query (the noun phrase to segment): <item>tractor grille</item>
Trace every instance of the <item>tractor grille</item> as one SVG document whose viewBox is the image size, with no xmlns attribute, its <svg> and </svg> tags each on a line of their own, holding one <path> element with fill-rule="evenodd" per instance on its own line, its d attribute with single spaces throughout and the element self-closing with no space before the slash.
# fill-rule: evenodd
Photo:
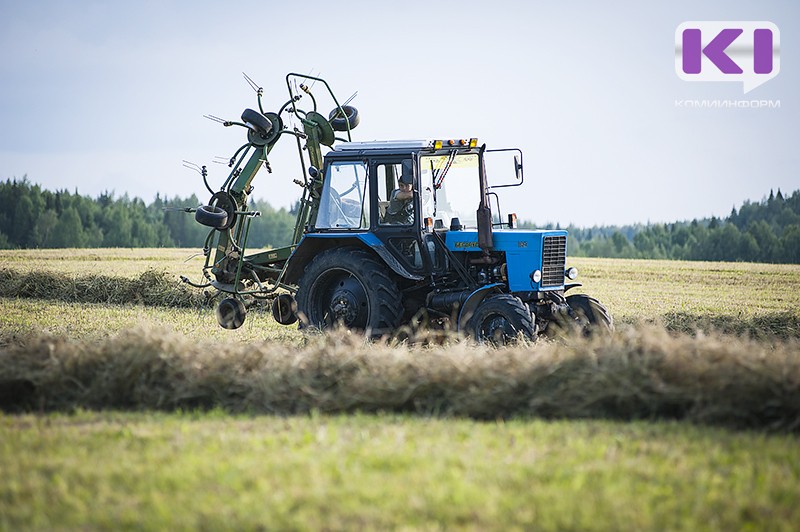
<svg viewBox="0 0 800 532">
<path fill-rule="evenodd" d="M 544 238 L 542 261 L 542 278 L 541 287 L 558 286 L 563 284 L 564 278 L 566 255 L 566 236 L 548 236 Z"/>
</svg>

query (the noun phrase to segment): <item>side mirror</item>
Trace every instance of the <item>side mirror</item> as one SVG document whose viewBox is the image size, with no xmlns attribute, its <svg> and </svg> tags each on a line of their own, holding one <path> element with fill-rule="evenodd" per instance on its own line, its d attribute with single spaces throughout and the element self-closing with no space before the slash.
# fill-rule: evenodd
<svg viewBox="0 0 800 532">
<path fill-rule="evenodd" d="M 515 154 L 514 159 L 515 174 L 518 181 L 522 181 L 523 171 L 523 167 L 519 160 L 519 159 Z"/>
<path fill-rule="evenodd" d="M 310 166 L 308 169 L 308 173 L 309 175 L 312 179 L 316 179 L 319 175 L 319 170 L 314 166 Z"/>
</svg>

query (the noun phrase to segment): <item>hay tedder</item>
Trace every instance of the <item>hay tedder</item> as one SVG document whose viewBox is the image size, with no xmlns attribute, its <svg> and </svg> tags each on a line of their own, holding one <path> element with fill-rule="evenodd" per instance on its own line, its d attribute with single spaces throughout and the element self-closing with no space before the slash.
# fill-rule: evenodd
<svg viewBox="0 0 800 532">
<path fill-rule="evenodd" d="M 228 126 L 241 126 L 248 139 L 229 160 L 231 172 L 217 192 L 209 186 L 205 167 L 201 173 L 211 196 L 209 203 L 192 210 L 198 223 L 211 228 L 205 244 L 204 284 L 182 280 L 199 288 L 212 287 L 224 295 L 217 309 L 217 319 L 224 328 L 237 328 L 244 322 L 247 305 L 260 299 L 271 301 L 272 314 L 280 324 L 322 329 L 339 325 L 374 336 L 391 334 L 406 325 L 451 328 L 481 341 L 504 342 L 522 335 L 529 338 L 565 326 L 586 333 L 614 328 L 609 312 L 595 299 L 583 294 L 565 295 L 576 286 L 577 269 L 566 267 L 567 232 L 563 230 L 517 230 L 515 214 L 501 215 L 498 191 L 524 185 L 522 154 L 516 147 L 490 151 L 475 138 L 353 142 L 350 133 L 361 121 L 357 110 L 346 102 L 340 104 L 327 82 L 314 76 L 292 73 L 285 76 L 290 98 L 274 113 L 262 107 L 263 90 L 246 77 L 258 94 L 258 111 L 246 108 L 237 122 L 213 118 Z M 294 181 L 303 188 L 290 246 L 246 254 L 250 226 L 259 213 L 246 207 L 257 172 L 264 166 L 270 173 L 269 153 L 283 137 L 295 138 L 302 171 Z M 505 182 L 487 179 L 487 162 L 506 158 L 511 174 Z M 332 100 L 333 110 L 326 116 L 318 112 L 318 102 L 311 89 L 316 82 L 325 89 L 323 96 Z"/>
</svg>

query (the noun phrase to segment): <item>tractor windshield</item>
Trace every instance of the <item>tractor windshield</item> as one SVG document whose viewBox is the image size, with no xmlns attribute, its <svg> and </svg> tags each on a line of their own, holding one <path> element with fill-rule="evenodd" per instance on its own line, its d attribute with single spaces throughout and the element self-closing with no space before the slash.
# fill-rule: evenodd
<svg viewBox="0 0 800 532">
<path fill-rule="evenodd" d="M 477 227 L 476 212 L 480 203 L 478 154 L 472 153 L 459 154 L 454 151 L 449 155 L 422 156 L 420 160 L 423 218 L 431 217 L 435 220 L 441 220 L 444 226 L 449 226 L 453 218 L 459 218 L 461 224 L 466 227 Z"/>
</svg>

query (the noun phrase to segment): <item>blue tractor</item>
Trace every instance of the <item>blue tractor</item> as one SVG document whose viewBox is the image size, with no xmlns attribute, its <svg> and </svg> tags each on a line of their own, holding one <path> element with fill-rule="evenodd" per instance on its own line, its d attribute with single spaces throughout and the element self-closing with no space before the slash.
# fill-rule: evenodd
<svg viewBox="0 0 800 532">
<path fill-rule="evenodd" d="M 406 324 L 453 328 L 480 341 L 503 343 L 522 336 L 532 339 L 557 327 L 589 332 L 613 330 L 613 320 L 603 304 L 584 294 L 565 295 L 576 286 L 577 269 L 566 267 L 567 231 L 517 229 L 515 214 L 501 215 L 498 191 L 524 185 L 522 155 L 518 149 L 489 150 L 474 138 L 427 140 L 352 142 L 350 132 L 361 120 L 354 106 L 340 105 L 324 79 L 290 73 L 286 78 L 290 98 L 277 113 L 264 112 L 259 88 L 259 111 L 245 110 L 241 122 L 223 122 L 246 128 L 248 140 L 230 160 L 232 171 L 219 191 L 213 191 L 209 203 L 195 210 L 196 221 L 211 228 L 206 244 L 205 283 L 194 286 L 213 287 L 226 295 L 216 310 L 220 325 L 232 329 L 243 324 L 248 301 L 271 299 L 273 316 L 281 324 L 321 329 L 340 326 L 378 336 L 392 334 Z M 291 246 L 245 255 L 249 224 L 259 213 L 246 209 L 255 173 L 268 163 L 269 152 L 282 136 L 296 137 L 303 175 L 294 181 L 303 187 Z M 513 164 L 507 184 L 489 186 L 486 167 L 488 157 L 503 157 Z M 307 82 L 322 82 L 335 105 L 327 117 L 319 113 Z M 303 126 L 290 129 L 283 124 L 283 113 Z M 302 111 L 297 104 L 304 96 L 311 100 L 312 110 Z"/>
</svg>

